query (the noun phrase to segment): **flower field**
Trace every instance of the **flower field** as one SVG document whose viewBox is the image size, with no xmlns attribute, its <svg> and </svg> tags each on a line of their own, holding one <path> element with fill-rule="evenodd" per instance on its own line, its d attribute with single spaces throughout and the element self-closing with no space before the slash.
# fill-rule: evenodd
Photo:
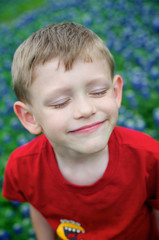
<svg viewBox="0 0 159 240">
<path fill-rule="evenodd" d="M 16 98 L 12 90 L 10 69 L 11 71 L 11 64 L 14 52 L 21 42 L 34 32 L 43 26 L 53 23 L 65 21 L 72 21 L 82 24 L 96 32 L 105 42 L 108 47 L 115 58 L 116 66 L 115 72 L 121 74 L 124 80 L 123 100 L 119 115 L 118 124 L 119 125 L 138 130 L 146 133 L 158 140 L 159 140 L 159 13 L 159 5 L 157 0 L 135 0 L 131 1 L 125 0 L 103 0 L 99 1 L 93 0 L 62 0 L 54 1 L 48 0 L 41 6 L 27 10 L 27 12 L 23 11 L 23 14 L 13 20 L 0 24 L 0 34 L 1 38 L 0 45 L 0 138 L 0 194 L 2 189 L 4 168 L 9 155 L 17 147 L 29 141 L 34 137 L 23 128 L 13 112 L 13 104 Z M 29 217 L 29 207 L 27 203 L 23 204 L 16 202 L 10 202 L 3 199 L 0 195 L 0 240 L 35 240 L 35 235 Z M 19 0 L 15 0 L 13 4 L 18 4 Z M 16 11 L 13 5 L 11 11 Z"/>
</svg>

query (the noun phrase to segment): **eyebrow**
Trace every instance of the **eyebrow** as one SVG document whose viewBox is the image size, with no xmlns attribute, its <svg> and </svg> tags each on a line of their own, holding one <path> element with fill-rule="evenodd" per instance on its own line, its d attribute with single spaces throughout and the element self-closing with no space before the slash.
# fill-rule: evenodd
<svg viewBox="0 0 159 240">
<path fill-rule="evenodd" d="M 60 94 L 65 94 L 63 95 L 70 93 L 70 88 L 67 87 L 67 88 L 62 87 L 62 88 L 53 89 L 53 90 L 49 92 L 47 96 L 44 100 L 44 103 L 49 103 L 47 102 L 51 101 L 54 97 L 55 99 L 59 97 Z"/>
<path fill-rule="evenodd" d="M 101 76 L 97 77 L 93 79 L 91 79 L 89 80 L 87 85 L 90 85 L 96 83 L 100 83 L 106 80 L 106 77 L 104 76 Z"/>
<path fill-rule="evenodd" d="M 98 86 L 98 84 L 107 88 L 109 88 L 110 87 L 111 79 L 106 77 L 107 76 L 100 76 L 98 77 L 93 79 L 88 82 L 87 87 L 88 88 L 92 88 L 90 87 L 96 86 L 94 87 Z"/>
</svg>

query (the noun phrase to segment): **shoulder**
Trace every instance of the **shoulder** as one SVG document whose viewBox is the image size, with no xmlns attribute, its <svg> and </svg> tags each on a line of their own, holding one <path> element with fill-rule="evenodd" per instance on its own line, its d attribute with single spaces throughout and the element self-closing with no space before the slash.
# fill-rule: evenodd
<svg viewBox="0 0 159 240">
<path fill-rule="evenodd" d="M 39 165 L 41 170 L 42 169 L 46 167 L 47 163 L 46 159 L 50 156 L 52 152 L 52 148 L 49 142 L 46 137 L 42 134 L 26 144 L 17 148 L 17 149 L 12 152 L 6 165 L 5 172 L 5 176 L 9 176 L 7 177 L 10 178 L 19 179 L 16 181 L 23 183 L 27 181 L 32 181 L 29 179 L 33 178 L 30 176 L 36 176 L 39 172 Z"/>
<path fill-rule="evenodd" d="M 6 165 L 4 177 L 3 192 L 3 196 L 4 196 L 8 199 L 12 199 L 20 201 L 26 201 L 26 200 L 30 195 L 34 188 L 32 187 L 37 186 L 39 178 L 41 178 L 43 169 L 46 168 L 46 161 L 47 155 L 46 153 L 50 154 L 50 152 L 48 152 L 48 149 L 52 149 L 45 135 L 40 135 L 28 143 L 24 145 L 19 147 L 15 150 L 12 153 Z"/>
<path fill-rule="evenodd" d="M 45 136 L 44 134 L 41 135 L 35 138 L 31 141 L 27 143 L 26 144 L 21 146 L 16 149 L 11 153 L 11 157 L 18 158 L 22 158 L 31 156 L 36 155 L 44 148 L 48 141 Z"/>
<path fill-rule="evenodd" d="M 132 171 L 135 177 L 137 172 L 139 177 L 139 175 L 143 175 L 145 179 L 151 179 L 148 177 L 153 175 L 155 171 L 159 171 L 159 142 L 154 139 L 146 134 L 143 133 L 135 130 L 129 129 L 122 127 L 117 127 L 114 129 L 114 133 L 116 138 L 116 144 L 118 144 L 120 162 L 124 163 L 124 166 L 128 165 L 131 169 L 130 173 Z"/>
<path fill-rule="evenodd" d="M 132 148 L 137 149 L 144 150 L 152 152 L 158 152 L 159 154 L 159 143 L 158 141 L 154 139 L 150 136 L 144 133 L 134 130 L 122 127 L 115 127 L 114 131 L 120 145 L 126 145 Z"/>
<path fill-rule="evenodd" d="M 45 152 L 48 145 L 50 145 L 47 139 L 44 134 L 41 135 L 35 138 L 31 141 L 24 145 L 19 147 L 12 152 L 7 163 L 6 169 L 10 169 L 10 168 L 14 169 L 16 168 L 20 169 L 23 167 L 29 166 L 31 163 L 32 165 L 38 162 L 39 156 Z"/>
</svg>

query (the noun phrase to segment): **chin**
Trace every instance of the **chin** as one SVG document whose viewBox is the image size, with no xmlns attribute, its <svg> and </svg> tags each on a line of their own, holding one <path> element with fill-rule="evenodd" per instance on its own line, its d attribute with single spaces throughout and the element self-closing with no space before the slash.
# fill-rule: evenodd
<svg viewBox="0 0 159 240">
<path fill-rule="evenodd" d="M 87 144 L 82 148 L 81 147 L 81 151 L 82 153 L 91 154 L 99 152 L 105 149 L 107 145 L 108 142 L 106 141 L 100 141 L 102 142 L 97 141 L 95 143 L 94 141 L 91 145 L 91 143 Z"/>
</svg>

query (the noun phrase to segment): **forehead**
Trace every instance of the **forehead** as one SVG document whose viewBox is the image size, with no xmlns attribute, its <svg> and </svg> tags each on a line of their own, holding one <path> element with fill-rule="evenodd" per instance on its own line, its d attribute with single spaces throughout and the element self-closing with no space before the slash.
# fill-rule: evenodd
<svg viewBox="0 0 159 240">
<path fill-rule="evenodd" d="M 95 58 L 91 60 L 93 61 L 86 61 L 80 58 L 76 60 L 73 64 L 71 69 L 67 70 L 62 62 L 60 62 L 58 58 L 56 58 L 50 60 L 43 64 L 38 64 L 40 65 L 36 66 L 33 72 L 33 82 L 41 81 L 44 82 L 48 81 L 49 79 L 53 81 L 54 83 L 59 81 L 63 79 L 63 80 L 70 79 L 73 77 L 75 82 L 77 82 L 80 77 L 85 79 L 86 78 L 94 78 L 96 74 L 97 75 L 101 75 L 103 74 L 108 77 L 108 76 L 111 77 L 111 70 L 108 63 L 106 59 L 102 58 Z"/>
</svg>

